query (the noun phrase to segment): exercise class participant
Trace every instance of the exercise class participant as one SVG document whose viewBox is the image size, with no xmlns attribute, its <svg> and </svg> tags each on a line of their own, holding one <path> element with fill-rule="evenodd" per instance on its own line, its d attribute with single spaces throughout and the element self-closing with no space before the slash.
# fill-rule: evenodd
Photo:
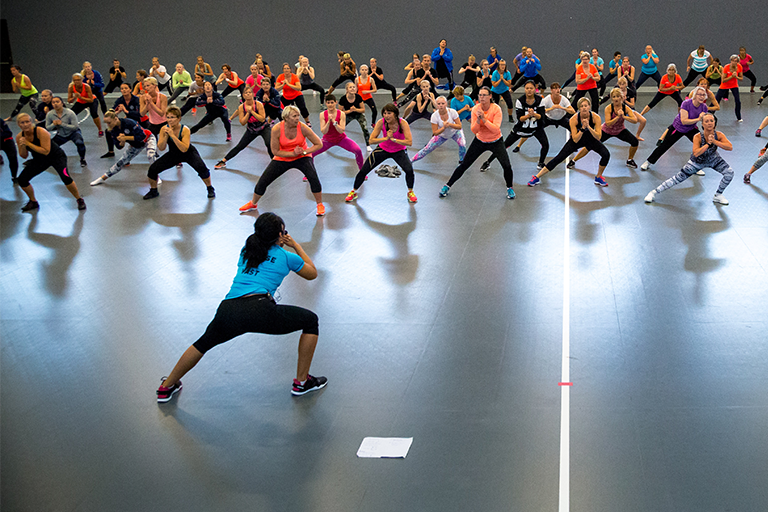
<svg viewBox="0 0 768 512">
<path fill-rule="evenodd" d="M 103 77 L 98 71 L 94 70 L 90 62 L 86 61 L 83 65 L 83 69 L 81 70 L 81 74 L 83 77 L 83 81 L 90 86 L 91 90 L 103 112 L 106 112 L 107 108 L 103 92 L 104 86 Z"/>
<path fill-rule="evenodd" d="M 431 119 L 432 112 L 431 113 L 428 107 L 432 107 L 433 111 L 436 110 L 435 94 L 430 91 L 430 82 L 427 80 L 422 80 L 420 84 L 420 93 L 416 96 L 415 100 L 410 103 L 406 109 L 407 114 L 405 119 L 409 126 L 419 119 Z"/>
<path fill-rule="evenodd" d="M 191 110 L 194 116 L 197 111 L 196 105 L 199 98 L 204 93 L 205 87 L 205 83 L 211 83 L 214 91 L 216 90 L 215 86 L 210 82 L 205 80 L 205 77 L 200 73 L 195 73 L 195 79 L 189 87 L 187 96 L 184 99 L 185 103 L 180 110 L 183 116 Z"/>
<path fill-rule="evenodd" d="M 150 189 L 142 198 L 146 200 L 160 196 L 157 188 L 159 173 L 184 162 L 190 165 L 198 174 L 207 187 L 207 198 L 215 198 L 215 190 L 211 183 L 210 173 L 195 147 L 190 142 L 191 134 L 189 128 L 181 124 L 181 112 L 176 106 L 170 106 L 166 113 L 167 125 L 161 128 L 157 146 L 158 151 L 163 151 L 168 147 L 168 152 L 163 155 L 150 165 L 148 172 L 148 178 Z"/>
<path fill-rule="evenodd" d="M 353 188 L 344 200 L 349 203 L 355 201 L 358 197 L 357 191 L 362 185 L 368 173 L 376 167 L 391 158 L 403 169 L 408 190 L 407 198 L 410 203 L 417 203 L 417 198 L 413 190 L 415 178 L 412 166 L 407 154 L 407 147 L 412 146 L 412 137 L 410 128 L 407 122 L 399 116 L 399 110 L 397 106 L 391 103 L 382 107 L 382 117 L 374 127 L 370 142 L 379 145 L 367 158 L 363 166 L 355 178 Z"/>
<path fill-rule="evenodd" d="M 315 71 L 313 67 L 309 65 L 309 61 L 307 57 L 302 56 L 299 60 L 299 66 L 296 73 L 299 77 L 301 85 L 301 91 L 308 90 L 312 90 L 320 93 L 320 100 L 321 104 L 324 103 L 325 93 L 325 89 L 316 83 L 315 82 Z"/>
<path fill-rule="evenodd" d="M 370 62 L 370 70 L 371 76 L 376 84 L 376 88 L 382 90 L 386 90 L 391 93 L 393 102 L 396 100 L 397 94 L 396 88 L 385 80 L 382 68 L 379 67 L 375 58 L 371 58 L 369 62 Z"/>
<path fill-rule="evenodd" d="M 197 107 L 206 109 L 206 114 L 196 125 L 191 128 L 190 132 L 192 135 L 218 118 L 221 119 L 226 131 L 226 142 L 231 141 L 231 125 L 223 96 L 214 90 L 212 84 L 206 82 L 204 85 L 204 90 L 203 94 L 199 96 L 196 102 Z"/>
<path fill-rule="evenodd" d="M 683 83 L 686 87 L 699 75 L 704 77 L 711 61 L 711 56 L 710 52 L 706 50 L 704 45 L 700 45 L 697 50 L 692 51 L 688 57 L 686 66 L 688 74 Z"/>
<path fill-rule="evenodd" d="M 120 61 L 117 59 L 113 59 L 113 66 L 109 70 L 110 81 L 106 86 L 104 90 L 104 94 L 108 94 L 112 92 L 117 88 L 119 88 L 127 77 L 127 74 L 124 68 L 120 65 Z"/>
<path fill-rule="evenodd" d="M 548 126 L 562 127 L 566 129 L 566 142 L 570 136 L 570 124 L 569 126 L 570 116 L 575 115 L 575 110 L 571 105 L 570 101 L 561 93 L 561 88 L 559 82 L 553 82 L 550 86 L 550 95 L 543 99 L 541 104 L 544 108 L 545 114 L 544 118 L 542 122 L 544 129 Z M 523 144 L 528 138 L 523 136 L 513 152 L 518 152 Z"/>
<path fill-rule="evenodd" d="M 681 77 L 677 72 L 675 64 L 669 64 L 667 68 L 667 72 L 661 79 L 657 93 L 651 101 L 642 110 L 641 115 L 644 115 L 665 98 L 670 97 L 677 103 L 679 108 L 683 100 L 680 95 L 680 91 L 685 88 L 684 84 Z"/>
<path fill-rule="evenodd" d="M 53 109 L 52 103 L 53 93 L 48 89 L 44 89 L 40 94 L 40 100 L 37 104 L 34 110 L 34 116 L 36 124 L 40 125 L 44 125 L 47 113 Z"/>
<path fill-rule="evenodd" d="M 369 74 L 369 67 L 364 64 L 359 67 L 359 74 L 355 81 L 358 91 L 365 104 L 371 109 L 372 121 L 372 127 L 374 126 L 377 120 L 378 114 L 377 108 L 374 100 L 372 94 L 378 90 L 375 82 Z"/>
<path fill-rule="evenodd" d="M 181 63 L 177 63 L 173 74 L 171 80 L 173 91 L 172 95 L 168 99 L 169 104 L 173 103 L 182 93 L 188 91 L 193 81 L 191 76 Z"/>
<path fill-rule="evenodd" d="M 727 96 L 729 91 L 733 93 L 735 104 L 735 113 L 738 122 L 742 122 L 741 111 L 741 105 L 738 82 L 744 78 L 742 66 L 738 55 L 731 55 L 729 65 L 723 68 L 721 83 L 715 97 L 718 102 L 722 99 Z"/>
<path fill-rule="evenodd" d="M 638 167 L 634 160 L 634 156 L 639 146 L 639 141 L 625 126 L 625 121 L 632 123 L 636 123 L 637 119 L 632 109 L 628 106 L 624 104 L 624 97 L 620 88 L 614 88 L 611 92 L 610 96 L 611 102 L 605 109 L 605 121 L 601 127 L 602 132 L 600 140 L 603 143 L 613 137 L 630 144 L 629 153 L 626 163 L 628 167 L 636 169 Z M 583 148 L 572 161 L 575 162 L 587 155 L 589 151 L 587 148 Z"/>
<path fill-rule="evenodd" d="M 87 165 L 85 158 L 86 152 L 86 148 L 78 122 L 76 114 L 70 108 L 65 108 L 62 98 L 55 96 L 52 100 L 53 110 L 49 111 L 46 117 L 46 130 L 51 131 L 56 130 L 56 134 L 51 141 L 60 147 L 67 142 L 71 141 L 76 145 L 80 161 L 81 168 Z"/>
<path fill-rule="evenodd" d="M 571 153 L 580 148 L 586 148 L 599 154 L 601 158 L 599 163 L 598 170 L 594 181 L 595 185 L 604 187 L 609 186 L 602 175 L 610 159 L 610 151 L 600 142 L 602 135 L 600 115 L 590 111 L 592 107 L 588 98 L 582 98 L 577 102 L 578 111 L 569 121 L 571 136 L 559 153 L 551 160 L 527 183 L 531 187 L 541 184 L 540 178 L 565 160 Z"/>
<path fill-rule="evenodd" d="M 659 61 L 659 57 L 655 53 L 651 45 L 646 45 L 646 53 L 641 58 L 642 63 L 641 72 L 636 83 L 636 88 L 639 88 L 648 78 L 652 78 L 656 81 L 658 86 L 660 84 L 661 78 L 657 65 Z"/>
<path fill-rule="evenodd" d="M 648 158 L 641 166 L 641 170 L 646 171 L 657 162 L 659 158 L 684 136 L 693 141 L 694 136 L 698 133 L 697 124 L 709 110 L 706 104 L 707 96 L 705 89 L 701 87 L 697 87 L 694 91 L 694 97 L 684 100 L 671 126 L 668 128 L 669 132 L 662 143 L 654 149 L 652 153 Z"/>
<path fill-rule="evenodd" d="M 514 123 L 514 104 L 511 97 L 510 88 L 512 84 L 512 75 L 507 69 L 507 62 L 503 59 L 499 61 L 497 70 L 493 72 L 491 76 L 492 86 L 491 90 L 494 103 L 499 104 L 501 98 L 503 98 L 507 107 L 508 119 L 510 123 Z"/>
<path fill-rule="evenodd" d="M 747 54 L 746 48 L 742 46 L 739 49 L 739 63 L 741 64 L 744 78 L 750 78 L 750 93 L 755 93 L 755 86 L 757 81 L 754 73 L 750 70 L 750 66 L 754 65 L 754 60 L 751 55 Z"/>
<path fill-rule="evenodd" d="M 34 113 L 39 96 L 38 92 L 27 75 L 21 73 L 22 69 L 19 65 L 10 65 L 10 71 L 13 76 L 11 81 L 13 92 L 21 95 L 14 109 L 9 117 L 5 118 L 6 122 L 10 121 L 18 114 L 25 104 L 29 103 Z"/>
<path fill-rule="evenodd" d="M 768 160 L 768 142 L 765 147 L 760 150 L 759 157 L 757 160 L 752 166 L 748 172 L 744 175 L 743 180 L 745 184 L 751 184 L 751 176 L 754 172 L 765 164 Z"/>
<path fill-rule="evenodd" d="M 131 118 L 120 119 L 115 110 L 108 110 L 104 116 L 108 129 L 108 137 L 112 138 L 114 144 L 119 150 L 128 145 L 121 158 L 104 174 L 89 184 L 95 186 L 102 184 L 110 177 L 121 171 L 123 167 L 129 164 L 133 158 L 144 150 L 151 166 L 157 159 L 157 142 L 155 136 L 148 130 Z"/>
<path fill-rule="evenodd" d="M 25 160 L 31 153 L 32 159 L 26 166 L 19 176 L 17 182 L 28 197 L 28 201 L 21 209 L 22 213 L 39 209 L 39 205 L 35 195 L 34 189 L 30 183 L 31 179 L 42 173 L 50 167 L 53 167 L 68 190 L 76 198 L 78 210 L 86 210 L 86 204 L 80 195 L 76 184 L 69 174 L 67 168 L 67 156 L 51 138 L 47 130 L 33 124 L 31 116 L 25 113 L 18 114 L 17 123 L 21 130 L 16 138 L 19 156 Z"/>
<path fill-rule="evenodd" d="M 322 187 L 315 168 L 311 154 L 323 147 L 320 139 L 308 126 L 301 122 L 299 109 L 292 104 L 284 108 L 282 115 L 283 120 L 272 129 L 271 140 L 271 146 L 274 157 L 261 176 L 255 187 L 252 200 L 239 208 L 240 212 L 247 212 L 257 209 L 258 200 L 264 195 L 268 186 L 290 169 L 298 169 L 308 180 L 317 205 L 316 216 L 324 216 L 325 208 L 322 202 Z M 307 139 L 313 144 L 310 148 L 307 144 Z"/>
<path fill-rule="evenodd" d="M 294 105 L 298 107 L 301 115 L 307 125 L 311 127 L 309 120 L 309 113 L 307 109 L 305 101 L 301 92 L 302 88 L 299 77 L 291 71 L 291 67 L 288 63 L 284 63 L 282 68 L 283 72 L 277 78 L 275 84 L 275 88 L 282 93 L 282 103 L 283 107 L 290 105 Z"/>
<path fill-rule="evenodd" d="M 242 93 L 243 102 L 238 108 L 236 112 L 241 125 L 246 126 L 246 129 L 237 145 L 228 152 L 213 168 L 218 169 L 225 168 L 227 162 L 236 156 L 254 140 L 258 137 L 262 137 L 264 144 L 271 159 L 274 156 L 271 149 L 271 129 L 266 120 L 266 116 L 263 104 L 254 99 L 254 93 L 252 87 L 246 87 Z"/>
<path fill-rule="evenodd" d="M 255 99 L 263 104 L 268 123 L 273 126 L 276 121 L 280 120 L 282 116 L 282 110 L 281 97 L 279 93 L 272 85 L 271 81 L 267 79 L 262 81 L 260 89 L 255 92 Z"/>
<path fill-rule="evenodd" d="M 702 132 L 695 135 L 693 139 L 693 153 L 684 167 L 674 176 L 665 181 L 655 189 L 650 192 L 644 199 L 646 203 L 652 203 L 656 195 L 683 182 L 698 171 L 708 167 L 723 175 L 716 192 L 713 197 L 713 203 L 728 205 L 729 201 L 723 197 L 722 193 L 732 180 L 734 173 L 731 168 L 718 153 L 718 148 L 728 151 L 733 149 L 732 144 L 722 132 L 716 131 L 716 119 L 713 113 L 704 113 L 702 120 Z"/>
<path fill-rule="evenodd" d="M 436 78 L 446 78 L 448 82 L 447 90 L 452 91 L 454 87 L 454 83 L 452 74 L 453 68 L 453 56 L 451 50 L 447 48 L 447 39 L 440 39 L 439 46 L 434 49 L 430 57 L 433 64 L 437 72 Z"/>
<path fill-rule="evenodd" d="M 337 108 L 337 102 L 334 95 L 330 94 L 325 97 L 326 110 L 320 114 L 321 131 L 323 135 L 322 140 L 323 147 L 314 153 L 315 157 L 333 147 L 338 146 L 354 154 L 359 171 L 363 166 L 365 161 L 361 148 L 350 138 L 345 134 L 346 120 L 346 114 Z"/>
<path fill-rule="evenodd" d="M 226 86 L 224 90 L 221 94 L 222 97 L 225 97 L 235 90 L 238 90 L 241 96 L 245 86 L 245 82 L 240 78 L 236 72 L 232 71 L 230 64 L 225 64 L 221 66 L 222 72 L 214 84 L 217 86 L 222 83 L 226 83 Z"/>
<path fill-rule="evenodd" d="M 459 145 L 459 164 L 462 161 L 466 153 L 466 141 L 463 133 L 460 116 L 455 109 L 447 107 L 447 99 L 440 95 L 435 102 L 435 110 L 431 117 L 431 121 L 433 137 L 428 142 L 410 161 L 413 163 L 421 159 L 448 140 L 452 139 Z"/>
<path fill-rule="evenodd" d="M 459 70 L 458 73 L 464 77 L 460 85 L 463 89 L 465 89 L 470 86 L 472 87 L 471 97 L 476 98 L 476 94 L 478 89 L 477 80 L 477 76 L 481 71 L 481 67 L 477 64 L 475 55 L 470 54 L 467 61 Z M 469 115 L 468 111 L 467 115 Z"/>
<path fill-rule="evenodd" d="M 173 396 L 182 389 L 181 378 L 199 362 L 207 351 L 240 335 L 250 332 L 279 335 L 302 330 L 299 342 L 297 372 L 292 384 L 291 394 L 297 396 L 321 389 L 328 383 L 325 377 L 313 377 L 309 372 L 318 337 L 318 316 L 311 311 L 297 306 L 277 305 L 273 297 L 285 277 L 292 271 L 308 281 L 317 278 L 317 271 L 312 261 L 300 245 L 286 232 L 284 220 L 272 213 L 265 213 L 258 217 L 254 224 L 254 233 L 248 237 L 240 254 L 237 273 L 229 292 L 218 308 L 215 316 L 202 336 L 185 351 L 168 377 L 164 377 L 157 391 L 157 402 L 162 403 L 170 401 Z M 293 249 L 296 254 L 286 251 L 283 246 Z"/>
<path fill-rule="evenodd" d="M 143 100 L 141 107 L 141 112 L 142 116 L 147 115 L 149 123 L 148 128 L 152 134 L 159 138 L 161 128 L 166 125 L 166 112 L 168 107 L 166 94 L 159 92 L 156 78 L 149 77 L 144 79 L 143 86 L 144 91 L 142 95 Z"/>
<path fill-rule="evenodd" d="M 544 167 L 544 162 L 549 150 L 549 142 L 544 127 L 545 108 L 542 102 L 542 97 L 536 93 L 536 85 L 532 80 L 525 83 L 525 94 L 516 101 L 517 122 L 504 142 L 505 150 L 510 147 L 521 138 L 535 137 L 539 142 L 541 146 L 539 161 L 537 166 L 539 170 Z M 482 164 L 480 171 L 487 171 L 496 156 L 492 154 L 490 158 Z"/>
<path fill-rule="evenodd" d="M 18 159 L 15 141 L 12 132 L 6 123 L 4 119 L 0 118 L 0 139 L 2 152 L 5 152 L 7 158 L 13 184 L 17 183 L 18 165 Z M 0 157 L 0 164 L 4 163 Z"/>
<path fill-rule="evenodd" d="M 502 112 L 498 104 L 491 102 L 491 90 L 487 87 L 482 87 L 478 94 L 478 103 L 472 108 L 471 125 L 471 130 L 475 134 L 475 138 L 471 143 L 463 160 L 453 172 L 446 184 L 442 187 L 439 193 L 440 197 L 446 197 L 450 189 L 462 176 L 467 169 L 486 151 L 491 151 L 501 163 L 504 173 L 504 178 L 507 189 L 507 196 L 510 200 L 515 198 L 515 193 L 513 189 L 513 173 L 501 134 Z"/>
<path fill-rule="evenodd" d="M 356 64 L 352 59 L 349 53 L 341 51 L 338 54 L 338 58 L 340 69 L 340 75 L 332 84 L 326 93 L 327 94 L 332 93 L 335 88 L 347 81 L 354 81 L 357 74 L 357 69 Z"/>
<path fill-rule="evenodd" d="M 98 112 L 98 105 L 95 100 L 95 98 L 89 85 L 83 82 L 83 76 L 79 73 L 75 73 L 72 77 L 72 81 L 68 87 L 68 103 L 72 104 L 72 111 L 77 114 L 88 108 L 92 119 L 98 130 L 98 136 L 102 138 L 103 134 L 101 123 Z"/>
<path fill-rule="evenodd" d="M 362 97 L 357 92 L 357 87 L 354 82 L 346 83 L 346 94 L 339 99 L 338 105 L 344 113 L 348 124 L 352 119 L 357 121 L 361 128 L 368 152 L 372 151 L 369 140 L 370 136 L 367 125 L 367 121 L 365 115 L 365 110 Z"/>
<path fill-rule="evenodd" d="M 597 112 L 599 106 L 599 102 L 597 84 L 600 79 L 599 73 L 597 68 L 594 64 L 590 63 L 590 54 L 587 52 L 581 52 L 581 63 L 576 69 L 576 76 L 577 90 L 572 101 L 575 104 L 579 105 L 579 99 L 589 94 L 593 112 Z"/>
<path fill-rule="evenodd" d="M 469 120 L 471 117 L 471 110 L 475 103 L 470 97 L 469 95 L 465 95 L 465 90 L 463 86 L 456 86 L 453 91 L 454 96 L 451 100 L 450 107 L 457 111 L 461 120 Z"/>
</svg>

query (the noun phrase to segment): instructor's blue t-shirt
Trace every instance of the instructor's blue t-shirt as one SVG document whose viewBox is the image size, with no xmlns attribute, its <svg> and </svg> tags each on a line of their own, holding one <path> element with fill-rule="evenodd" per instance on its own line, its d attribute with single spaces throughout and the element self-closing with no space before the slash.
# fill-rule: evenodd
<svg viewBox="0 0 768 512">
<path fill-rule="evenodd" d="M 291 271 L 298 272 L 303 268 L 304 262 L 301 257 L 274 244 L 269 250 L 267 259 L 258 266 L 247 271 L 242 250 L 238 263 L 238 270 L 226 299 L 231 299 L 241 297 L 245 295 L 269 293 L 273 295 L 284 279 Z"/>
</svg>

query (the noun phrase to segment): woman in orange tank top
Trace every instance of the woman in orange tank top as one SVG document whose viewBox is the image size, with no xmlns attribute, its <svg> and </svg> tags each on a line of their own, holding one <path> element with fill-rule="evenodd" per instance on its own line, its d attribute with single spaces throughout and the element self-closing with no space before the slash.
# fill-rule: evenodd
<svg viewBox="0 0 768 512">
<path fill-rule="evenodd" d="M 377 87 L 373 79 L 369 74 L 369 67 L 364 64 L 359 67 L 360 74 L 356 79 L 356 84 L 358 88 L 358 93 L 362 98 L 365 104 L 367 104 L 371 110 L 372 116 L 372 128 L 376 123 L 378 114 L 375 102 L 371 94 L 377 92 Z"/>
<path fill-rule="evenodd" d="M 311 154 L 323 148 L 320 138 L 306 124 L 302 123 L 299 109 L 293 105 L 289 105 L 282 112 L 282 121 L 273 128 L 271 134 L 271 147 L 274 157 L 263 173 L 256 185 L 252 199 L 239 209 L 241 213 L 256 210 L 258 201 L 264 194 L 271 183 L 290 169 L 298 169 L 307 179 L 317 203 L 316 216 L 321 216 L 325 214 L 325 209 L 322 200 L 322 188 L 314 166 Z M 307 139 L 312 143 L 312 147 L 307 147 Z"/>
</svg>

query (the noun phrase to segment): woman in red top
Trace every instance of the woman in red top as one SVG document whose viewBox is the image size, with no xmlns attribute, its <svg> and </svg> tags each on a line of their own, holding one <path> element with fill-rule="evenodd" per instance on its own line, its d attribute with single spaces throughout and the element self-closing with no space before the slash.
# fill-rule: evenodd
<svg viewBox="0 0 768 512">
<path fill-rule="evenodd" d="M 68 103 L 74 103 L 72 110 L 76 115 L 88 108 L 92 119 L 98 130 L 99 137 L 103 137 L 103 133 L 98 111 L 98 104 L 90 86 L 83 81 L 83 76 L 79 73 L 75 73 L 68 88 Z"/>
<path fill-rule="evenodd" d="M 738 55 L 731 55 L 729 65 L 723 68 L 721 80 L 721 84 L 715 98 L 719 102 L 724 98 L 729 91 L 733 93 L 735 104 L 735 112 L 738 122 L 742 122 L 741 113 L 741 105 L 738 85 L 738 81 L 743 79 L 743 69 L 740 63 L 740 59 Z"/>
<path fill-rule="evenodd" d="M 290 169 L 297 169 L 306 176 L 317 204 L 316 216 L 324 216 L 325 210 L 322 200 L 322 188 L 310 154 L 323 148 L 321 140 L 308 126 L 300 122 L 300 111 L 295 105 L 289 105 L 283 110 L 282 117 L 283 121 L 274 126 L 271 132 L 271 147 L 274 157 L 261 176 L 255 187 L 252 200 L 239 208 L 241 213 L 256 210 L 258 201 L 264 194 L 271 183 Z M 307 147 L 307 139 L 312 143 L 312 147 Z"/>
<path fill-rule="evenodd" d="M 359 67 L 359 75 L 355 81 L 358 88 L 358 93 L 371 110 L 372 116 L 372 129 L 376 122 L 378 113 L 377 108 L 372 96 L 372 93 L 377 92 L 377 87 L 373 79 L 369 74 L 369 67 L 364 64 Z"/>
<path fill-rule="evenodd" d="M 241 96 L 245 86 L 245 82 L 239 77 L 237 73 L 231 70 L 231 66 L 225 63 L 222 67 L 222 72 L 214 84 L 217 85 L 223 82 L 226 82 L 226 87 L 222 93 L 222 97 L 225 97 L 234 90 L 238 90 Z"/>
<path fill-rule="evenodd" d="M 578 104 L 578 100 L 588 94 L 589 94 L 591 102 L 591 107 L 594 112 L 598 112 L 599 105 L 599 101 L 597 89 L 597 84 L 601 78 L 595 65 L 590 63 L 590 54 L 587 52 L 582 52 L 580 56 L 581 60 L 581 65 L 576 68 L 576 76 L 577 90 L 571 104 Z"/>
<path fill-rule="evenodd" d="M 662 78 L 660 82 L 658 91 L 650 103 L 645 106 L 640 115 L 644 115 L 666 97 L 671 97 L 676 101 L 679 108 L 683 100 L 679 93 L 685 86 L 681 77 L 677 72 L 675 64 L 669 64 L 667 68 L 667 72 Z"/>
<path fill-rule="evenodd" d="M 282 67 L 283 72 L 277 78 L 275 84 L 275 88 L 282 93 L 282 98 L 281 102 L 283 106 L 294 105 L 298 107 L 301 115 L 304 119 L 306 124 L 311 127 L 309 120 L 309 115 L 302 92 L 302 88 L 299 77 L 291 71 L 291 67 L 288 63 L 284 63 Z"/>
</svg>

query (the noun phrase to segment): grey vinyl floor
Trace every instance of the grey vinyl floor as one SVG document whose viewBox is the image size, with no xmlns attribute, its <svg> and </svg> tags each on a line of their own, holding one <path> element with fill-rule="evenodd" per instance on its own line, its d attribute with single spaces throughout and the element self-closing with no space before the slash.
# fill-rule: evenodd
<svg viewBox="0 0 768 512">
<path fill-rule="evenodd" d="M 298 399 L 290 395 L 298 336 L 245 335 L 213 350 L 184 379 L 184 390 L 169 404 L 157 405 L 154 390 L 187 346 L 201 335 L 230 286 L 239 252 L 256 216 L 237 214 L 269 160 L 259 139 L 212 177 L 217 199 L 207 200 L 203 184 L 189 167 L 164 172 L 160 198 L 145 202 L 147 164 L 144 156 L 100 188 L 87 185 L 112 163 L 99 158 L 106 148 L 90 121 L 85 122 L 89 166 L 80 170 L 73 144 L 65 145 L 72 173 L 89 207 L 83 214 L 51 170 L 33 180 L 42 209 L 33 214 L 19 213 L 25 195 L 11 184 L 7 163 L 0 174 L 1 504 L 3 512 L 28 511 L 553 511 L 558 502 L 565 172 L 561 165 L 536 189 L 524 186 L 535 170 L 539 147 L 533 139 L 511 156 L 518 198 L 508 201 L 498 163 L 483 174 L 476 163 L 442 200 L 437 193 L 457 163 L 456 145 L 450 141 L 415 165 L 418 205 L 407 204 L 404 180 L 370 176 L 355 205 L 343 203 L 356 171 L 352 155 L 336 148 L 316 158 L 328 215 L 317 219 L 311 194 L 296 170 L 271 185 L 258 207 L 278 213 L 318 266 L 320 278 L 311 282 L 288 276 L 280 290 L 282 303 L 307 307 L 319 314 L 321 335 L 311 373 L 329 377 L 326 389 Z M 685 138 L 648 173 L 625 167 L 627 145 L 609 140 L 608 189 L 593 186 L 596 155 L 583 159 L 571 175 L 571 432 L 571 510 L 595 512 L 765 511 L 768 507 L 768 321 L 768 171 L 758 171 L 749 186 L 741 181 L 766 141 L 753 135 L 767 111 L 743 93 L 744 124 L 736 124 L 732 101 L 725 103 L 718 127 L 734 142 L 734 151 L 722 154 L 737 174 L 725 193 L 729 207 L 711 203 L 720 175 L 710 170 L 644 204 L 645 193 L 681 169 L 691 151 Z M 358 459 L 355 452 L 365 436 L 415 438 L 407 459 Z M 241 137 L 243 127 L 233 127 L 235 142 L 227 143 L 218 121 L 192 138 L 210 168 Z M 673 101 L 652 109 L 636 161 L 641 164 L 676 111 Z M 424 146 L 431 134 L 428 121 L 414 124 L 414 147 Z M 549 129 L 552 157 L 562 146 L 565 131 Z M 307 96 L 316 132 L 319 97 Z M 347 133 L 361 144 L 360 128 L 353 122 Z"/>
</svg>

